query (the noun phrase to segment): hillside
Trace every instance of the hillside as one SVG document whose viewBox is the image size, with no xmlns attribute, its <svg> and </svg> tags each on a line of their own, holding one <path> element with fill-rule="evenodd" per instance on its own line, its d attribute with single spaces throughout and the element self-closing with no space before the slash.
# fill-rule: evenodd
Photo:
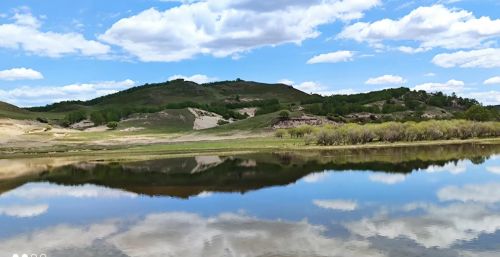
<svg viewBox="0 0 500 257">
<path fill-rule="evenodd" d="M 214 131 L 247 130 L 296 126 L 303 124 L 320 124 L 341 122 L 355 122 L 360 123 L 389 121 L 396 120 L 402 121 L 415 120 L 466 118 L 468 109 L 479 104 L 476 100 L 458 97 L 454 95 L 449 96 L 442 93 L 428 93 L 424 91 L 413 91 L 407 88 L 387 89 L 360 94 L 323 96 L 305 93 L 287 85 L 281 84 L 269 84 L 239 80 L 200 84 L 180 79 L 162 83 L 143 85 L 88 101 L 73 101 L 56 103 L 42 107 L 23 109 L 7 104 L 0 105 L 0 116 L 19 119 L 32 119 L 40 117 L 48 119 L 53 123 L 66 126 L 88 120 L 87 124 L 104 125 L 111 121 L 119 122 L 118 129 L 127 131 L 136 129 L 153 131 L 174 132 L 217 127 Z M 479 109 L 473 114 L 485 120 L 498 119 L 497 105 L 486 110 Z M 284 123 L 280 113 L 286 109 L 290 115 Z"/>
<path fill-rule="evenodd" d="M 129 107 L 154 108 L 171 104 L 185 103 L 189 102 L 201 104 L 227 103 L 236 102 L 251 102 L 257 100 L 265 100 L 276 99 L 283 103 L 298 102 L 308 97 L 309 95 L 290 86 L 282 84 L 267 84 L 240 80 L 232 81 L 227 81 L 205 84 L 199 84 L 192 82 L 179 79 L 162 83 L 151 84 L 147 84 L 105 96 L 88 101 L 71 101 L 58 103 L 41 107 L 30 108 L 30 110 L 48 112 L 62 112 L 73 111 L 79 109 L 101 109 L 117 107 L 124 107 L 124 102 Z"/>
<path fill-rule="evenodd" d="M 6 118 L 19 119 L 28 119 L 33 118 L 34 114 L 29 111 L 1 101 L 0 102 L 0 117 Z"/>
</svg>

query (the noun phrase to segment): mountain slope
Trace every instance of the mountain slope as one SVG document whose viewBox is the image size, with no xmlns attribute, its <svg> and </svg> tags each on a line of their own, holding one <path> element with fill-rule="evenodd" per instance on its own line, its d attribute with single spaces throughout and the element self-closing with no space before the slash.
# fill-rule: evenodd
<svg viewBox="0 0 500 257">
<path fill-rule="evenodd" d="M 268 84 L 253 82 L 249 82 L 240 80 L 219 82 L 201 85 L 196 83 L 180 79 L 163 83 L 151 84 L 146 84 L 142 86 L 136 87 L 113 94 L 101 97 L 88 101 L 74 101 L 58 103 L 42 107 L 30 108 L 30 110 L 37 111 L 66 112 L 90 107 L 100 109 L 126 105 L 128 107 L 157 107 L 172 104 L 187 102 L 192 102 L 200 104 L 227 103 L 237 99 L 241 101 L 263 100 L 276 99 L 283 103 L 292 102 L 298 102 L 309 97 L 309 95 L 290 86 L 282 84 Z"/>
<path fill-rule="evenodd" d="M 4 102 L 0 102 L 0 118 L 5 118 L 22 119 L 26 119 L 33 118 L 34 114 L 29 111 L 26 110 L 10 104 Z"/>
</svg>

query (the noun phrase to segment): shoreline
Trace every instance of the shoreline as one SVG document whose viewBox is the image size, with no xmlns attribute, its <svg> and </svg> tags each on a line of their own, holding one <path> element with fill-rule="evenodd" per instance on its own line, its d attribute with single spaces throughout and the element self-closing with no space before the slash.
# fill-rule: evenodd
<svg viewBox="0 0 500 257">
<path fill-rule="evenodd" d="M 354 150 L 359 149 L 401 148 L 422 146 L 472 144 L 500 144 L 500 137 L 494 138 L 482 138 L 459 140 L 461 139 L 444 140 L 385 143 L 374 143 L 354 145 L 321 146 L 315 145 L 306 145 L 301 139 L 278 139 L 265 137 L 263 138 L 248 138 L 204 141 L 192 142 L 178 142 L 144 145 L 99 146 L 99 149 L 91 149 L 96 146 L 82 144 L 83 148 L 79 148 L 63 146 L 57 146 L 45 148 L 41 148 L 13 149 L 7 152 L 5 149 L 0 150 L 0 159 L 50 158 L 57 158 L 62 157 L 78 159 L 87 159 L 113 161 L 142 160 L 162 158 L 190 157 L 208 155 L 235 155 L 259 152 L 316 151 Z"/>
</svg>

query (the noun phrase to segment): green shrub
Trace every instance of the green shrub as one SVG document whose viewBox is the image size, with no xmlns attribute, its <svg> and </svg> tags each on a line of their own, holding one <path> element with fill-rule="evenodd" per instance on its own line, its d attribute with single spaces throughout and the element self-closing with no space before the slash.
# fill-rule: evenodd
<svg viewBox="0 0 500 257">
<path fill-rule="evenodd" d="M 113 130 L 115 130 L 118 126 L 118 122 L 112 121 L 110 122 L 108 122 L 106 126 L 110 129 Z"/>
<path fill-rule="evenodd" d="M 287 130 L 283 129 L 280 129 L 276 130 L 274 134 L 275 136 L 275 137 L 279 138 L 283 138 L 288 134 Z"/>
<path fill-rule="evenodd" d="M 41 123 L 48 123 L 48 119 L 43 117 L 37 117 L 36 120 Z"/>
<path fill-rule="evenodd" d="M 282 120 L 288 120 L 290 117 L 290 113 L 288 111 L 284 110 L 285 111 L 281 111 L 279 114 L 279 118 Z"/>
<path fill-rule="evenodd" d="M 225 120 L 220 119 L 220 120 L 217 121 L 217 125 L 221 126 L 227 124 L 229 124 L 229 122 Z"/>
<path fill-rule="evenodd" d="M 364 125 L 354 124 L 346 124 L 334 127 L 330 126 L 325 126 L 318 131 L 314 133 L 315 140 L 318 145 L 344 145 L 363 144 L 377 141 L 380 142 L 391 142 L 406 141 L 410 142 L 428 140 L 437 140 L 460 139 L 494 137 L 500 136 L 500 122 L 480 122 L 461 120 L 450 120 L 440 121 L 432 120 L 434 121 L 412 122 L 407 122 L 403 123 L 397 122 L 389 122 L 378 124 L 368 124 Z M 305 133 L 298 128 L 296 128 L 288 131 L 292 136 L 292 132 L 297 137 L 302 137 Z"/>
</svg>

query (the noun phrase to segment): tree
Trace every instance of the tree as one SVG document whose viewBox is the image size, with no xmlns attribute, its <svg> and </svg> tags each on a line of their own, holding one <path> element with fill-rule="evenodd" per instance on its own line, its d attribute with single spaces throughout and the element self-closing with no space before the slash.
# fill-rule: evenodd
<svg viewBox="0 0 500 257">
<path fill-rule="evenodd" d="M 288 120 L 290 117 L 290 113 L 288 111 L 284 110 L 285 111 L 281 111 L 279 114 L 279 116 L 281 120 Z"/>
<path fill-rule="evenodd" d="M 118 126 L 118 122 L 112 121 L 107 123 L 107 127 L 112 130 L 115 130 Z"/>
<path fill-rule="evenodd" d="M 480 105 L 475 105 L 471 107 L 465 112 L 465 118 L 469 120 L 480 121 L 487 121 L 492 119 L 493 117 L 492 113 L 486 108 Z"/>
</svg>

